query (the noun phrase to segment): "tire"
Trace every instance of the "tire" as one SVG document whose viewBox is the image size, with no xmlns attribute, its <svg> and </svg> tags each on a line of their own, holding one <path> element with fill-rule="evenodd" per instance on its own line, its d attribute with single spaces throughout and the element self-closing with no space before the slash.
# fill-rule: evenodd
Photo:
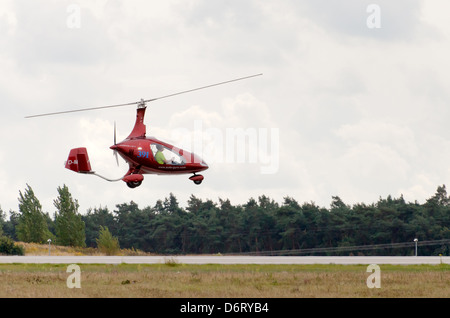
<svg viewBox="0 0 450 318">
<path fill-rule="evenodd" d="M 129 188 L 135 188 L 141 185 L 142 181 L 137 181 L 139 182 L 128 182 L 126 183 Z"/>
</svg>

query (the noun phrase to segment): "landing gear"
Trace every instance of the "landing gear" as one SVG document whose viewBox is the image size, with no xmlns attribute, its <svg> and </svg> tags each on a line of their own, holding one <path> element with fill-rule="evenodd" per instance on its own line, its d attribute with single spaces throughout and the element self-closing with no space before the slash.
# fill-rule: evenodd
<svg viewBox="0 0 450 318">
<path fill-rule="evenodd" d="M 195 174 L 188 179 L 192 180 L 196 185 L 200 185 L 202 182 L 204 178 L 202 175 L 198 175 L 194 173 Z"/>
<path fill-rule="evenodd" d="M 141 174 L 130 174 L 128 175 L 124 176 L 122 180 L 126 183 L 129 188 L 135 188 L 141 185 L 142 182 L 144 178 Z"/>
<path fill-rule="evenodd" d="M 128 182 L 126 183 L 129 188 L 135 188 L 141 185 L 142 181 L 136 181 L 138 182 L 133 181 L 132 182 Z"/>
</svg>

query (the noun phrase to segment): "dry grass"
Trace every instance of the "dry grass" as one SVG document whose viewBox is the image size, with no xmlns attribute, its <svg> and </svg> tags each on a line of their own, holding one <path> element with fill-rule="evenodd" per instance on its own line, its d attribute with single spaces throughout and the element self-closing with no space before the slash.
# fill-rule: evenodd
<svg viewBox="0 0 450 318">
<path fill-rule="evenodd" d="M 71 273 L 66 273 L 67 265 L 17 264 L 0 264 L 0 297 L 91 297 L 179 298 L 289 298 L 332 297 L 336 298 L 359 297 L 417 297 L 450 298 L 450 269 L 449 265 L 427 266 L 381 266 L 381 288 L 369 289 L 366 284 L 367 277 L 366 266 L 342 265 L 196 265 L 170 264 L 148 265 L 125 264 L 119 265 L 81 265 L 81 288 L 68 289 L 66 282 Z"/>
<path fill-rule="evenodd" d="M 86 248 L 54 245 L 52 244 L 50 248 L 50 252 L 51 256 L 95 256 L 106 255 L 100 252 L 97 248 Z M 29 243 L 21 242 L 16 242 L 16 244 L 22 246 L 25 251 L 25 255 L 31 256 L 44 255 L 49 255 L 49 246 L 46 244 Z M 138 250 L 132 249 L 122 249 L 116 254 L 119 256 L 141 256 L 150 255 L 150 254 Z"/>
</svg>

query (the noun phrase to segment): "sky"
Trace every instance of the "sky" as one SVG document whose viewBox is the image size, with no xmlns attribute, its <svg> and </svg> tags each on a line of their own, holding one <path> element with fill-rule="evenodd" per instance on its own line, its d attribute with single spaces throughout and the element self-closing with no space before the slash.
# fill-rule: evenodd
<svg viewBox="0 0 450 318">
<path fill-rule="evenodd" d="M 183 207 L 191 195 L 204 200 L 229 199 L 234 206 L 265 195 L 281 204 L 288 195 L 300 203 L 311 202 L 328 209 L 333 196 L 339 196 L 346 204 L 373 203 L 389 195 L 423 203 L 435 193 L 438 186 L 450 182 L 449 101 L 448 79 L 450 72 L 450 25 L 447 14 L 450 10 L 449 1 L 391 0 L 276 0 L 166 0 L 79 0 L 0 0 L 0 136 L 0 206 L 4 212 L 18 211 L 19 190 L 24 192 L 28 183 L 45 211 L 53 215 L 57 189 L 65 184 L 80 205 L 79 212 L 83 214 L 90 208 L 106 207 L 112 212 L 116 205 L 133 201 L 141 207 L 153 206 L 173 193 Z M 135 106 L 26 119 L 28 115 L 134 102 L 260 73 L 264 75 L 149 103 L 145 119 L 147 134 L 200 155 L 209 165 L 201 185 L 194 185 L 186 175 L 174 176 L 145 175 L 141 187 L 129 189 L 123 181 L 110 183 L 94 176 L 77 174 L 64 168 L 70 148 L 87 147 L 93 171 L 110 178 L 120 178 L 129 168 L 121 158 L 118 166 L 111 150 L 116 122 L 118 142 L 127 137 L 133 127 L 136 114 Z"/>
</svg>

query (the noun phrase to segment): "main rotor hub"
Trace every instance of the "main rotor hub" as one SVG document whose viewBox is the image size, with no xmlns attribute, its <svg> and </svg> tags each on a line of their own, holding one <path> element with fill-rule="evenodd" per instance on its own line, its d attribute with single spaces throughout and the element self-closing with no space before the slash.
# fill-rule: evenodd
<svg viewBox="0 0 450 318">
<path fill-rule="evenodd" d="M 146 108 L 146 104 L 144 99 L 140 98 L 142 99 L 138 102 L 137 108 L 139 109 L 144 108 Z"/>
</svg>

